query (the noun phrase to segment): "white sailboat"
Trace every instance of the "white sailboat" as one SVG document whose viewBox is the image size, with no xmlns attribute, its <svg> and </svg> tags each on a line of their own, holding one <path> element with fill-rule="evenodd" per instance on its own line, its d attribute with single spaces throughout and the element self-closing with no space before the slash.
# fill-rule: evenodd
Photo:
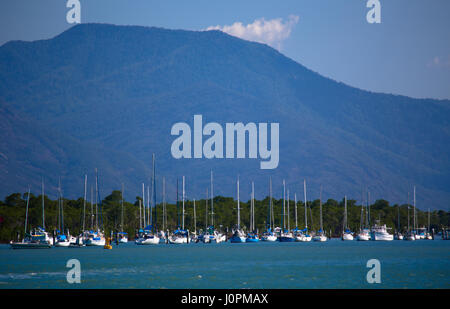
<svg viewBox="0 0 450 309">
<path fill-rule="evenodd" d="M 251 195 L 250 212 L 250 232 L 248 233 L 247 234 L 246 242 L 259 242 L 259 238 L 257 232 L 256 233 L 255 220 L 255 214 L 254 216 L 255 211 L 254 192 L 254 182 L 252 182 L 252 191 Z"/>
<path fill-rule="evenodd" d="M 405 237 L 404 236 L 404 240 L 410 241 L 414 241 L 416 240 L 414 234 L 410 229 L 410 196 L 408 191 L 408 195 L 407 216 L 407 220 L 408 224 L 407 233 Z"/>
<path fill-rule="evenodd" d="M 261 237 L 262 242 L 263 241 L 274 242 L 278 239 L 274 231 L 274 225 L 273 210 L 272 189 L 272 180 L 270 176 L 269 183 L 269 203 L 267 220 L 268 224 L 267 225 L 266 230 Z"/>
<path fill-rule="evenodd" d="M 327 237 L 324 232 L 323 227 L 322 208 L 322 185 L 320 188 L 320 196 L 319 200 L 320 212 L 320 228 L 316 235 L 313 238 L 314 241 L 324 242 L 327 241 Z"/>
<path fill-rule="evenodd" d="M 401 228 L 400 225 L 400 206 L 397 206 L 398 217 L 397 220 L 397 230 L 394 236 L 394 239 L 399 240 L 403 240 L 404 238 L 405 237 L 401 234 L 400 229 Z"/>
<path fill-rule="evenodd" d="M 208 205 L 209 197 L 208 188 L 206 188 L 205 207 L 205 228 L 202 234 L 197 237 L 198 241 L 200 241 L 204 243 L 210 243 L 214 236 L 213 237 L 212 232 L 209 231 L 208 220 L 209 209 Z"/>
<path fill-rule="evenodd" d="M 125 231 L 124 233 L 124 195 L 124 185 L 122 182 L 121 201 L 121 232 L 119 232 L 117 236 L 120 243 L 128 243 L 128 235 Z"/>
<path fill-rule="evenodd" d="M 307 210 L 307 205 L 306 186 L 306 181 L 304 178 L 304 197 L 305 217 L 305 228 L 296 235 L 295 240 L 297 241 L 304 242 L 308 242 L 312 240 L 312 236 L 308 233 L 308 229 Z"/>
<path fill-rule="evenodd" d="M 193 242 L 198 242 L 197 237 L 198 237 L 197 232 L 196 212 L 196 201 L 197 200 L 193 199 L 193 212 L 194 226 L 194 230 L 192 234 L 190 236 L 190 241 Z"/>
<path fill-rule="evenodd" d="M 348 228 L 347 209 L 347 199 L 345 195 L 344 200 L 344 222 L 343 227 L 344 227 L 342 236 L 342 240 L 346 241 L 349 240 L 353 240 L 354 238 L 351 231 Z"/>
<path fill-rule="evenodd" d="M 428 225 L 426 234 L 425 239 L 429 240 L 433 240 L 433 234 L 431 233 L 430 220 L 430 210 L 428 207 Z"/>
<path fill-rule="evenodd" d="M 168 239 L 169 244 L 187 244 L 189 241 L 189 234 L 187 230 L 185 230 L 185 176 L 182 176 L 182 203 L 181 224 L 181 228 L 177 228 Z"/>
<path fill-rule="evenodd" d="M 361 211 L 360 231 L 356 237 L 357 242 L 358 241 L 369 241 L 371 237 L 370 236 L 370 231 L 367 227 L 369 226 L 368 217 L 369 193 L 368 193 L 366 209 L 366 213 L 365 216 L 364 215 L 364 204 L 362 200 Z M 364 221 L 363 217 L 365 217 L 365 224 L 363 224 Z"/>
<path fill-rule="evenodd" d="M 57 247 L 68 247 L 70 244 L 69 236 L 65 234 L 64 233 L 64 208 L 61 190 L 61 182 L 59 178 L 58 193 L 58 215 L 59 229 L 58 229 L 56 237 L 54 246 Z"/>
<path fill-rule="evenodd" d="M 239 177 L 238 175 L 237 184 L 237 224 L 235 229 L 234 229 L 232 237 L 230 238 L 230 242 L 233 243 L 245 243 L 246 241 L 246 236 L 240 226 L 240 207 L 239 188 Z"/>
<path fill-rule="evenodd" d="M 213 238 L 217 244 L 218 243 L 226 242 L 227 238 L 227 236 L 219 230 L 215 229 L 215 225 L 214 216 L 215 215 L 214 210 L 214 193 L 213 176 L 213 172 L 212 169 L 210 174 L 211 198 L 211 223 L 214 229 L 213 235 L 214 237 Z"/>
<path fill-rule="evenodd" d="M 155 204 L 155 217 L 152 216 L 152 222 L 148 222 L 150 219 L 149 213 L 153 211 L 148 208 L 147 213 L 148 218 L 146 220 L 145 205 L 145 185 L 143 185 L 142 208 L 144 209 L 143 214 L 144 227 L 142 231 L 141 229 L 139 235 L 138 239 L 134 242 L 138 245 L 156 245 L 160 243 L 160 237 L 159 237 L 156 225 L 156 190 L 155 157 L 155 154 L 152 155 L 152 195 L 153 199 L 152 204 Z M 148 196 L 147 199 L 148 202 Z"/>
<path fill-rule="evenodd" d="M 282 223 L 283 227 L 280 231 L 280 233 L 278 239 L 279 242 L 291 242 L 295 241 L 295 238 L 293 234 L 289 229 L 289 224 L 287 224 L 287 222 L 286 217 L 289 218 L 289 211 L 286 214 L 286 205 L 289 210 L 289 197 L 288 196 L 288 201 L 286 204 L 286 189 L 285 180 L 283 180 L 283 200 L 282 219 Z"/>
<path fill-rule="evenodd" d="M 24 228 L 24 236 L 21 241 L 14 242 L 10 240 L 10 245 L 12 249 L 34 249 L 47 248 L 51 248 L 51 245 L 48 239 L 48 235 L 39 232 L 39 236 L 36 232 L 29 234 L 27 233 L 28 217 L 28 211 L 30 195 L 30 187 L 27 195 L 26 212 Z"/>
<path fill-rule="evenodd" d="M 96 208 L 95 215 L 95 230 L 91 230 L 86 233 L 86 245 L 89 246 L 99 246 L 104 247 L 106 242 L 106 240 L 103 231 L 100 230 L 98 220 L 98 205 L 99 201 L 98 180 L 98 172 L 96 167 L 95 172 L 96 176 L 95 191 L 95 210 Z"/>
<path fill-rule="evenodd" d="M 418 230 L 418 225 L 416 213 L 416 188 L 414 185 L 413 192 L 413 233 L 416 240 L 419 240 L 423 238 L 419 233 Z"/>
<path fill-rule="evenodd" d="M 87 188 L 87 176 L 85 173 L 84 182 L 84 191 L 83 206 L 82 225 L 81 233 L 75 238 L 75 241 L 71 241 L 71 245 L 69 246 L 76 247 L 85 246 L 85 233 L 86 223 L 85 225 L 86 217 L 86 208 Z"/>
<path fill-rule="evenodd" d="M 210 198 L 211 206 L 211 213 L 209 213 L 211 215 L 210 220 L 210 225 L 208 225 L 208 194 L 208 190 L 206 190 L 206 201 L 205 226 L 205 230 L 203 234 L 199 236 L 198 240 L 207 243 L 213 243 L 213 242 L 217 243 L 226 242 L 226 235 L 220 232 L 215 228 L 214 215 L 215 215 L 214 210 L 214 193 L 213 178 L 213 172 L 211 169 L 210 176 L 210 188 L 211 194 Z"/>
</svg>

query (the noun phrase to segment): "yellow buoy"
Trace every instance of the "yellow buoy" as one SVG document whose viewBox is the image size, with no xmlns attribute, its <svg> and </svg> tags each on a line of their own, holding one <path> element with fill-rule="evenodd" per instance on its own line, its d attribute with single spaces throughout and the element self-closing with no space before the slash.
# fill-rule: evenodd
<svg viewBox="0 0 450 309">
<path fill-rule="evenodd" d="M 109 236 L 107 239 L 106 237 L 106 242 L 104 246 L 104 249 L 112 249 L 112 246 L 110 244 L 111 239 Z"/>
</svg>

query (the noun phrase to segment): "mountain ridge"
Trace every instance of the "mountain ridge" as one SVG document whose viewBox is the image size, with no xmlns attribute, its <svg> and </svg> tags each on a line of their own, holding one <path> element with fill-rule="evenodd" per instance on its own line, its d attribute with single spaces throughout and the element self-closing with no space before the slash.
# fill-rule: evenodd
<svg viewBox="0 0 450 309">
<path fill-rule="evenodd" d="M 72 137 L 88 153 L 94 153 L 92 144 L 103 149 L 105 177 L 121 178 L 139 195 L 139 182 L 149 182 L 151 153 L 157 153 L 157 170 L 172 176 L 183 173 L 195 179 L 192 191 L 199 195 L 207 185 L 209 169 L 213 169 L 218 178 L 216 186 L 220 187 L 220 174 L 228 188 L 219 193 L 235 196 L 233 183 L 238 172 L 249 181 L 253 177 L 260 185 L 259 194 L 266 192 L 269 172 L 256 170 L 259 161 L 178 161 L 170 157 L 170 125 L 183 120 L 191 125 L 194 113 L 202 113 L 206 122 L 280 122 L 280 167 L 272 173 L 279 183 L 283 177 L 300 192 L 302 179 L 306 177 L 313 195 L 317 195 L 319 184 L 324 184 L 324 194 L 337 199 L 345 194 L 361 197 L 361 186 L 369 186 L 372 196 L 397 202 L 406 201 L 406 193 L 417 182 L 420 203 L 432 205 L 450 202 L 448 153 L 450 100 L 416 99 L 405 96 L 370 92 L 323 77 L 266 45 L 239 39 L 218 31 L 167 30 L 162 28 L 97 24 L 80 24 L 51 39 L 27 42 L 25 49 L 20 45 L 6 43 L 0 47 L 0 81 L 0 100 L 18 114 L 28 114 L 31 122 L 55 129 L 57 135 Z M 73 157 L 72 168 L 60 166 L 80 175 L 68 182 L 69 186 L 79 187 L 83 171 L 92 170 L 101 161 Z M 105 180 L 105 188 L 119 188 L 121 180 Z M 33 161 L 31 148 L 28 164 L 32 167 L 41 166 L 45 172 L 45 163 Z M 123 162 L 125 157 L 140 169 L 124 162 L 122 172 L 116 162 Z M 175 179 L 171 179 L 168 190 L 173 197 Z M 67 188 L 68 193 L 80 196 L 80 190 Z M 114 152 L 117 159 L 108 158 L 108 152 Z M 51 179 L 57 178 L 57 171 L 52 171 Z M 164 140 L 164 146 L 153 141 Z M 35 133 L 36 141 L 42 137 Z M 32 173 L 27 177 L 38 177 Z"/>
</svg>

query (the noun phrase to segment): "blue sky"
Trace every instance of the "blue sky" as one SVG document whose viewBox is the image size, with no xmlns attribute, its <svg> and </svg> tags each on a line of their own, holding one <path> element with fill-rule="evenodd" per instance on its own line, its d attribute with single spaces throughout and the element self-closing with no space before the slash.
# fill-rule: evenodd
<svg viewBox="0 0 450 309">
<path fill-rule="evenodd" d="M 258 20 L 261 25 L 276 25 L 276 20 L 289 31 L 281 33 L 281 38 L 272 45 L 290 58 L 323 75 L 362 89 L 419 97 L 450 99 L 450 0 L 381 0 L 381 24 L 369 24 L 366 20 L 366 0 L 320 0 L 270 1 L 263 0 L 229 1 L 194 0 L 190 1 L 108 0 L 81 0 L 81 23 L 94 22 L 133 25 L 155 26 L 174 29 L 202 30 L 214 25 L 222 28 L 240 22 L 244 28 Z M 0 44 L 13 40 L 33 40 L 50 38 L 71 27 L 66 21 L 66 0 L 54 0 L 29 1 L 23 0 L 1 0 L 0 5 Z"/>
</svg>

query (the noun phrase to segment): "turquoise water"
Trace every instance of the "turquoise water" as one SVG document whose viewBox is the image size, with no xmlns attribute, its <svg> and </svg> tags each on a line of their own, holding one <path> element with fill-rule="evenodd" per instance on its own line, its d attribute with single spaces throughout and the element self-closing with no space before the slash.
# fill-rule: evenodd
<svg viewBox="0 0 450 309">
<path fill-rule="evenodd" d="M 312 242 L 308 243 L 275 243 L 231 244 L 230 243 L 144 246 L 138 246 L 133 243 L 114 245 L 112 250 L 106 250 L 100 247 L 64 248 L 55 248 L 39 250 L 11 250 L 8 245 L 0 245 L 0 288 L 450 288 L 450 241 L 435 240 L 377 242 L 342 241 L 334 239 L 325 243 Z M 68 284 L 66 278 L 67 271 L 66 264 L 68 259 L 78 259 L 81 264 L 81 284 Z M 378 259 L 381 264 L 381 284 L 368 284 L 365 276 L 369 270 L 366 266 L 368 259 Z"/>
</svg>

